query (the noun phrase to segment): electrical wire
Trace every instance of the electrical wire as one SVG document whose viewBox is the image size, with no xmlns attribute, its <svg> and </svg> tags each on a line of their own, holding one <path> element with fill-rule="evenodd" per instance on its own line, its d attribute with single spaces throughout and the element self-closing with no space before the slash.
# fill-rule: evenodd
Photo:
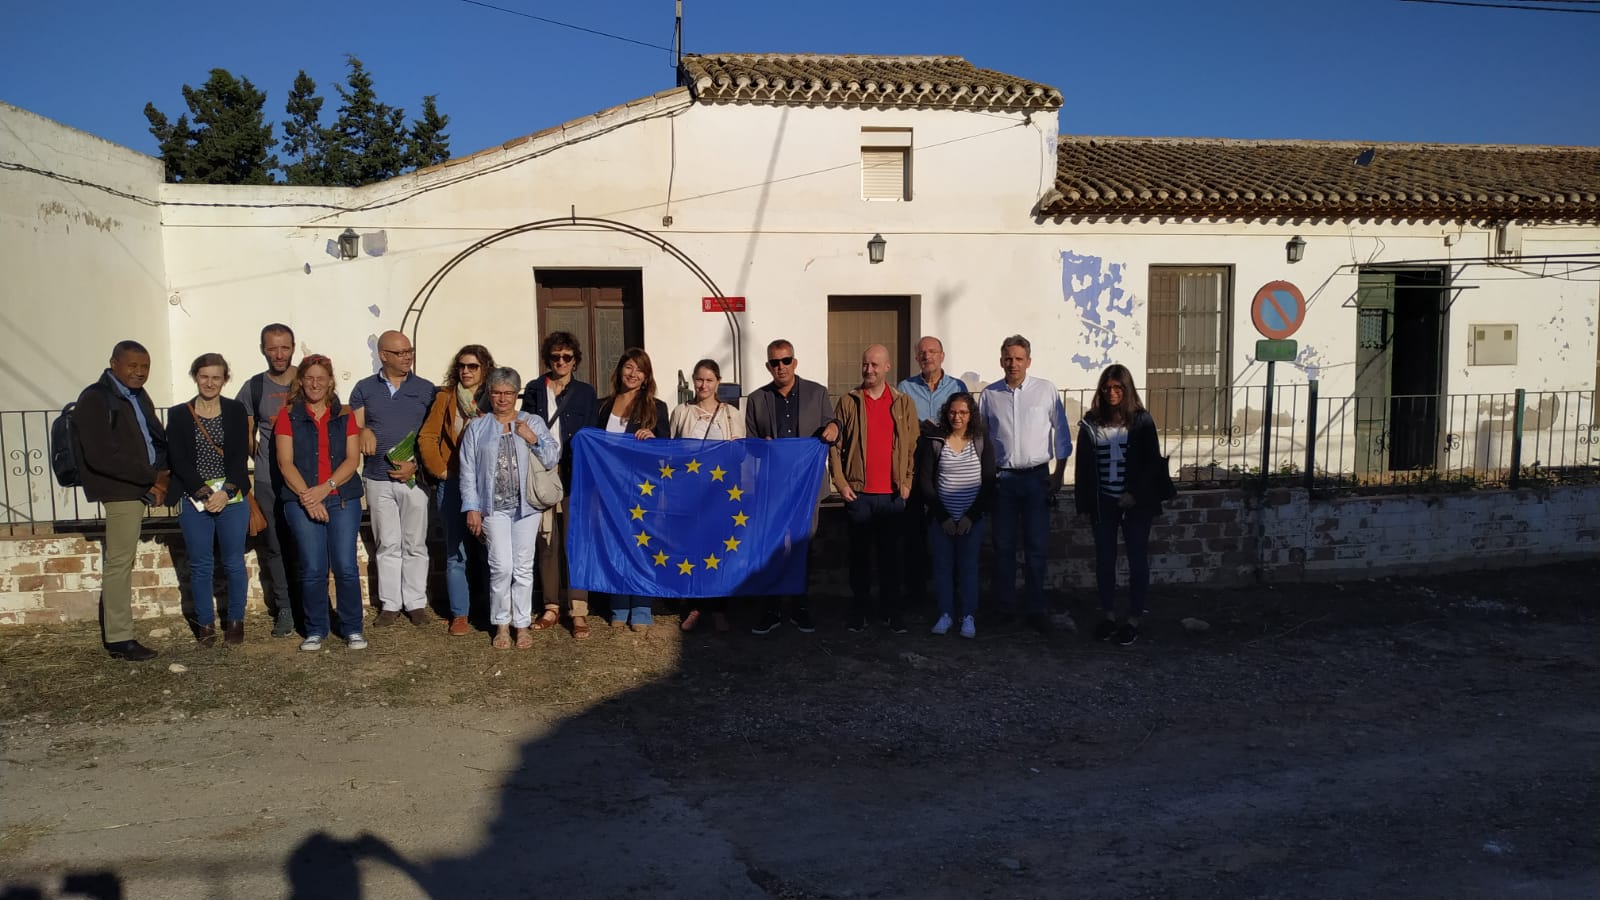
<svg viewBox="0 0 1600 900">
<path fill-rule="evenodd" d="M 673 52 L 673 48 L 581 26 L 521 11 L 498 6 L 478 0 L 461 0 L 461 2 L 505 13 L 535 20 L 540 22 L 581 32 L 596 36 L 608 38 L 643 47 Z"/>
<path fill-rule="evenodd" d="M 1476 2 L 1476 0 L 1400 0 L 1409 3 L 1424 3 L 1468 7 L 1503 9 L 1530 12 L 1546 12 L 1600 15 L 1600 9 L 1579 9 L 1519 4 L 1510 2 Z M 1578 2 L 1578 0 L 1537 0 L 1537 2 Z"/>
</svg>

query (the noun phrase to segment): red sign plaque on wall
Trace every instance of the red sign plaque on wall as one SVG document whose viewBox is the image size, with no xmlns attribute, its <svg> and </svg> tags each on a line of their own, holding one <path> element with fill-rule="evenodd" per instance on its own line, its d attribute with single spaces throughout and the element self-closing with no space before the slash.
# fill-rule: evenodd
<svg viewBox="0 0 1600 900">
<path fill-rule="evenodd" d="M 720 298 L 714 297 L 702 297 L 702 312 L 722 312 L 726 311 L 737 312 L 744 312 L 746 308 L 746 298 L 741 296 Z"/>
</svg>

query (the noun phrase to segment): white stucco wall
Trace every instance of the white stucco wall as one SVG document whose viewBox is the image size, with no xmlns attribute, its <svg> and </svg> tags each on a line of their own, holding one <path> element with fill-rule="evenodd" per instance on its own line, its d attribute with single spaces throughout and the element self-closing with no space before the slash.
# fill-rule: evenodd
<svg viewBox="0 0 1600 900">
<path fill-rule="evenodd" d="M 55 409 L 76 398 L 83 386 L 99 377 L 117 340 L 135 339 L 149 348 L 158 367 L 168 355 L 167 303 L 159 209 L 153 203 L 164 176 L 160 161 L 0 102 L 0 160 L 37 171 L 0 168 L 0 348 L 0 410 Z M 151 379 L 150 391 L 158 403 L 170 402 L 170 384 L 160 375 Z M 153 202 L 145 203 L 67 180 L 78 179 Z"/>
</svg>

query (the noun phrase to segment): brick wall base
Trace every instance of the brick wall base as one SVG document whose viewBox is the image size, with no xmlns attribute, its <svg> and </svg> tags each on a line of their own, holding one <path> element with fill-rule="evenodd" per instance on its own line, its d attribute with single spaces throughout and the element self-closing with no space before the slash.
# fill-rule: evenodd
<svg viewBox="0 0 1600 900">
<path fill-rule="evenodd" d="M 1444 494 L 1311 499 L 1303 489 L 1274 489 L 1263 496 L 1239 490 L 1187 491 L 1171 504 L 1152 532 L 1151 560 L 1153 583 L 1226 585 L 1269 581 L 1336 580 L 1453 569 L 1513 567 L 1560 559 L 1591 558 L 1600 550 L 1600 485 Z M 101 573 L 101 533 L 91 532 L 0 539 L 0 625 L 94 619 L 97 615 Z M 179 614 L 190 604 L 187 568 L 181 535 L 174 529 L 148 531 L 138 551 L 133 577 L 135 617 Z M 1085 519 L 1072 513 L 1067 497 L 1055 513 L 1047 585 L 1055 591 L 1093 588 L 1093 538 Z M 847 584 L 845 531 L 840 510 L 826 508 L 820 528 L 813 585 L 840 592 Z M 358 549 L 369 594 L 375 581 L 370 563 L 372 536 L 364 527 Z M 254 552 L 246 555 L 251 578 L 250 609 L 264 607 Z M 443 597 L 437 578 L 431 595 Z"/>
</svg>

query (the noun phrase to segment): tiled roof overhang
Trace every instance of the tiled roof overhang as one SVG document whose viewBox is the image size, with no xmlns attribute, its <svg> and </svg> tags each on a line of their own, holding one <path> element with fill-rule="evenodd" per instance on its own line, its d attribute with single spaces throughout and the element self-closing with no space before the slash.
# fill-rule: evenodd
<svg viewBox="0 0 1600 900">
<path fill-rule="evenodd" d="M 691 88 L 699 102 L 785 105 L 971 109 L 1005 111 L 1054 110 L 1062 106 L 1062 94 L 1055 88 L 995 71 L 978 68 L 959 56 L 872 56 L 800 54 L 717 54 L 683 56 L 680 71 L 680 83 Z"/>
<path fill-rule="evenodd" d="M 1571 147 L 1137 138 L 1063 137 L 1058 144 L 1056 188 L 1039 203 L 1040 216 L 1063 218 L 1199 218 L 1315 220 L 1600 221 L 1600 148 Z"/>
</svg>

